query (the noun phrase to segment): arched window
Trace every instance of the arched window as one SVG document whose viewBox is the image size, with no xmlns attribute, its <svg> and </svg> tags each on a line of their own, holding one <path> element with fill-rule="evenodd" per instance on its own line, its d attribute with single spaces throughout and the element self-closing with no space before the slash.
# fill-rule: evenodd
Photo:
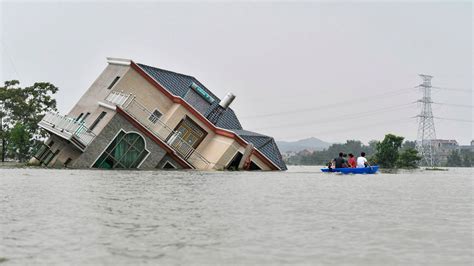
<svg viewBox="0 0 474 266">
<path fill-rule="evenodd" d="M 136 133 L 126 133 L 121 131 L 109 145 L 92 167 L 97 168 L 103 168 L 107 169 L 118 168 L 137 168 L 142 161 L 149 153 L 145 148 L 145 141 L 142 136 Z"/>
</svg>

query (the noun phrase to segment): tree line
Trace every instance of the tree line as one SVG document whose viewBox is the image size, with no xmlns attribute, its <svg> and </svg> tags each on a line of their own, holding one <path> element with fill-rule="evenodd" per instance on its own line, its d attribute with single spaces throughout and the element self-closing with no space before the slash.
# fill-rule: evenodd
<svg viewBox="0 0 474 266">
<path fill-rule="evenodd" d="M 340 144 L 332 144 L 329 148 L 322 151 L 315 151 L 311 152 L 305 151 L 297 153 L 297 154 L 286 159 L 287 164 L 302 165 L 325 165 L 330 161 L 336 157 L 339 152 L 350 153 L 354 154 L 357 157 L 361 152 L 365 152 L 368 156 L 369 163 L 379 165 L 384 168 L 417 168 L 421 158 L 415 148 L 415 141 L 404 141 L 404 137 L 398 136 L 388 133 L 382 141 L 372 140 L 367 146 L 358 140 L 347 140 L 346 143 Z"/>
<path fill-rule="evenodd" d="M 473 167 L 474 165 L 474 152 L 473 152 L 469 150 L 453 150 L 447 157 L 447 159 L 446 166 L 451 167 Z"/>
<path fill-rule="evenodd" d="M 31 158 L 39 144 L 41 143 L 46 134 L 39 129 L 38 123 L 43 117 L 47 111 L 56 111 L 56 100 L 52 97 L 59 89 L 52 84 L 47 82 L 36 82 L 31 86 L 21 87 L 18 80 L 4 81 L 4 85 L 0 87 L 0 154 L 2 162 L 9 159 L 24 162 Z"/>
</svg>

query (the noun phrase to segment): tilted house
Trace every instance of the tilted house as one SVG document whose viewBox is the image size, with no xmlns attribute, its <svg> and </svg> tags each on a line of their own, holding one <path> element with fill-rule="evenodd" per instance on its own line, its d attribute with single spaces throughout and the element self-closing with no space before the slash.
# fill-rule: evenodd
<svg viewBox="0 0 474 266">
<path fill-rule="evenodd" d="M 81 98 L 68 114 L 64 116 L 56 113 L 48 113 L 38 125 L 51 134 L 34 157 L 44 166 L 55 167 L 87 168 L 196 169 L 208 170 L 213 169 L 282 170 L 287 169 L 276 144 L 273 138 L 243 129 L 234 111 L 228 107 L 234 96 L 229 93 L 222 101 L 194 77 L 136 63 L 127 59 L 108 58 L 108 66 Z"/>
</svg>

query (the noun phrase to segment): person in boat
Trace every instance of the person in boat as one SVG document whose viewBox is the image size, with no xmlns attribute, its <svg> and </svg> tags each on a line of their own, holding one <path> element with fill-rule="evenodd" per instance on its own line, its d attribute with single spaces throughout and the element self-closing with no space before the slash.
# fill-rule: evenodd
<svg viewBox="0 0 474 266">
<path fill-rule="evenodd" d="M 352 153 L 349 153 L 348 166 L 350 168 L 356 168 L 357 164 L 356 159 Z"/>
<path fill-rule="evenodd" d="M 365 152 L 361 152 L 360 158 L 359 156 L 357 159 L 357 168 L 366 168 L 364 167 L 370 166 L 366 158 L 365 157 Z"/>
<path fill-rule="evenodd" d="M 342 152 L 340 152 L 339 155 L 339 157 L 335 158 L 333 161 L 335 165 L 335 168 L 345 168 L 347 167 L 346 160 L 342 157 L 344 157 L 344 153 Z"/>
</svg>

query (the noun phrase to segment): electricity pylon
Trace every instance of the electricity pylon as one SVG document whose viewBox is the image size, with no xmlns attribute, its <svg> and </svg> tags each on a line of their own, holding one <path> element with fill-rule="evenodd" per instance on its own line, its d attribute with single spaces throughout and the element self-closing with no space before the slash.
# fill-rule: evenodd
<svg viewBox="0 0 474 266">
<path fill-rule="evenodd" d="M 422 158 L 422 163 L 432 167 L 436 164 L 435 155 L 435 150 L 432 144 L 432 142 L 436 137 L 435 127 L 431 105 L 432 102 L 431 97 L 431 80 L 433 77 L 429 75 L 419 74 L 419 76 L 423 79 L 423 83 L 418 86 L 423 92 L 423 98 L 417 101 L 422 103 L 421 113 L 418 115 L 419 123 L 416 146 L 417 149 Z"/>
</svg>

